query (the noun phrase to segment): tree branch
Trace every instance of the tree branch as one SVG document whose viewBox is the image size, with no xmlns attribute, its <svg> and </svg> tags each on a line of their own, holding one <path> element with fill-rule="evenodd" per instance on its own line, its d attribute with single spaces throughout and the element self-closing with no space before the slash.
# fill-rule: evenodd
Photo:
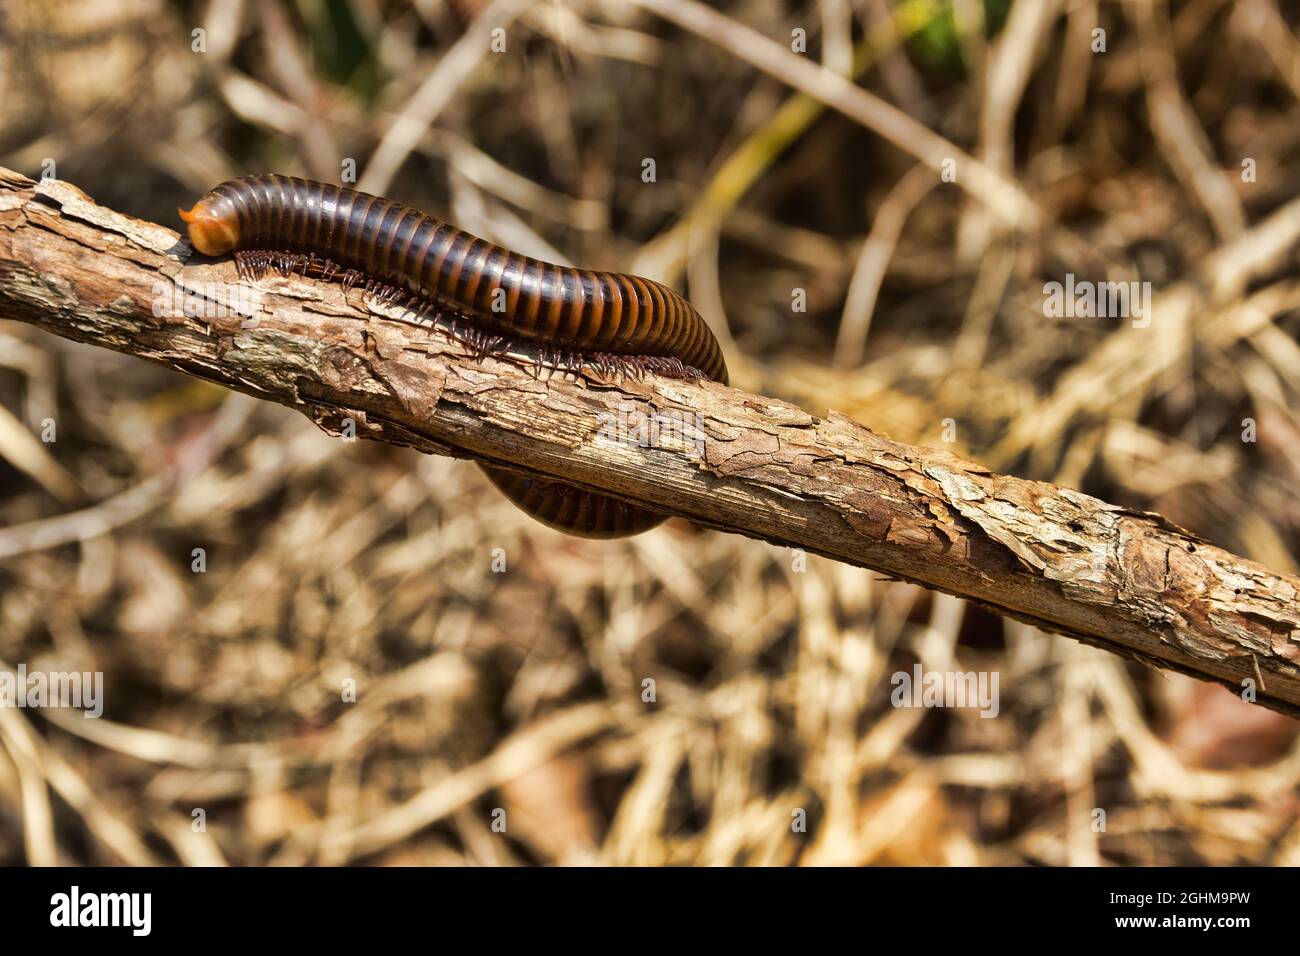
<svg viewBox="0 0 1300 956">
<path fill-rule="evenodd" d="M 408 313 L 338 286 L 292 277 L 241 284 L 230 261 L 198 261 L 174 231 L 102 208 L 65 182 L 34 182 L 0 167 L 0 316 L 173 367 L 211 382 L 299 409 L 332 434 L 345 431 L 350 420 L 362 437 L 534 472 L 618 496 L 712 527 L 796 547 L 958 595 L 1053 632 L 1237 689 L 1254 680 L 1261 704 L 1300 716 L 1300 581 L 1219 549 L 1153 514 L 1120 508 L 1065 488 L 997 474 L 945 452 L 891 441 L 835 413 L 819 419 L 783 402 L 707 383 L 534 374 L 530 364 L 501 357 L 477 359 L 445 335 L 413 322 Z"/>
</svg>

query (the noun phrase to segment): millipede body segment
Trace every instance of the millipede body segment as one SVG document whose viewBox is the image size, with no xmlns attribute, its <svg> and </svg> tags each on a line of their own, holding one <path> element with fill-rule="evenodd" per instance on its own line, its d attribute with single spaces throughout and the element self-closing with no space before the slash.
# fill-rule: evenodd
<svg viewBox="0 0 1300 956">
<path fill-rule="evenodd" d="M 414 308 L 450 319 L 450 331 L 481 350 L 530 352 L 536 364 L 574 368 L 585 365 L 603 372 L 654 373 L 727 382 L 727 371 L 719 345 L 703 319 L 681 295 L 653 280 L 616 273 L 574 269 L 520 255 L 399 203 L 341 187 L 286 176 L 268 175 L 229 180 L 205 194 L 190 211 L 180 211 L 195 250 L 212 257 L 234 252 L 242 270 L 260 272 L 269 268 L 364 282 L 385 296 L 405 296 Z M 554 528 L 590 537 L 613 537 L 636 533 L 660 523 L 664 517 L 622 501 L 556 482 L 483 466 L 495 485 L 523 510 Z"/>
</svg>

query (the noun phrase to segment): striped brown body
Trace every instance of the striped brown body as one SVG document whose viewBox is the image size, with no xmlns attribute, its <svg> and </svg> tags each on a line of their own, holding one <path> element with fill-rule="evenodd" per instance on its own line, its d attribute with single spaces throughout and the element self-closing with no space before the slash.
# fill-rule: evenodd
<svg viewBox="0 0 1300 956">
<path fill-rule="evenodd" d="M 624 358 L 629 368 L 727 382 L 727 372 L 719 344 L 700 316 L 682 296 L 658 282 L 623 274 L 574 269 L 522 256 L 399 203 L 336 186 L 272 174 L 231 180 L 216 187 L 185 213 L 192 244 L 206 255 L 263 250 L 324 260 L 465 318 L 483 336 L 533 350 L 540 358 L 560 352 L 588 359 L 597 368 L 618 368 Z M 604 538 L 635 533 L 661 522 L 661 517 L 614 499 L 485 467 L 495 484 L 520 507 L 546 523 L 577 534 Z"/>
</svg>

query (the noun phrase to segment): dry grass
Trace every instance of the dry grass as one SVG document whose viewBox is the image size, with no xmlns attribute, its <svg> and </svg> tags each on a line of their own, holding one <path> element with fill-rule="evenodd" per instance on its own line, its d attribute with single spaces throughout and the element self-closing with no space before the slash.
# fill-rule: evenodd
<svg viewBox="0 0 1300 956">
<path fill-rule="evenodd" d="M 697 531 L 679 522 L 623 543 L 577 542 L 528 522 L 466 464 L 329 439 L 302 419 L 124 358 L 0 326 L 0 663 L 105 672 L 105 717 L 0 708 L 0 862 L 158 863 L 1300 864 L 1300 754 L 1295 723 L 1245 706 L 1225 691 L 1149 671 L 916 588 L 749 540 Z M 0 20 L 0 163 L 39 175 L 44 160 L 104 203 L 170 223 L 174 207 L 228 176 L 271 170 L 337 180 L 348 156 L 364 184 L 530 253 L 687 281 L 692 298 L 724 337 L 737 384 L 857 418 L 902 440 L 939 444 L 951 418 L 959 451 L 1001 468 L 1162 512 L 1205 538 L 1291 572 L 1300 538 L 1296 241 L 1300 63 L 1296 8 L 1273 0 L 1026 4 L 936 3 L 724 1 L 713 16 L 692 0 L 574 2 L 321 0 L 299 4 L 15 1 Z M 1156 293 L 1153 328 L 1097 319 L 1044 319 L 1043 284 L 1070 272 L 1088 280 L 1150 280 Z M 923 667 L 999 672 L 1001 714 L 891 708 L 891 673 Z M 922 171 L 946 155 L 964 157 L 953 185 Z M 488 54 L 483 39 L 510 21 L 507 54 Z M 793 28 L 808 30 L 809 55 L 789 53 Z M 1088 51 L 1095 26 L 1106 29 L 1107 53 Z M 191 30 L 203 26 L 208 52 L 191 53 Z M 656 159 L 658 182 L 641 182 L 643 158 Z M 45 418 L 57 422 L 57 443 L 38 441 Z M 191 572 L 192 549 L 206 549 L 207 572 Z M 1258 442 L 1241 441 L 1244 418 L 1257 422 Z"/>
</svg>

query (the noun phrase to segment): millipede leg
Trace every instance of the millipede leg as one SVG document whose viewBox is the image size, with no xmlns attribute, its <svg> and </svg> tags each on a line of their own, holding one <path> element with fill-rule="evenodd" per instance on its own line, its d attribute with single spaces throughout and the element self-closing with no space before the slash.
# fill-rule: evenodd
<svg viewBox="0 0 1300 956">
<path fill-rule="evenodd" d="M 378 280 L 357 269 L 344 267 L 334 260 L 311 253 L 256 249 L 234 251 L 237 272 L 242 279 L 256 281 L 272 271 L 280 275 L 298 274 L 341 283 L 345 290 L 360 286 L 364 294 L 380 304 L 396 303 L 412 313 L 416 325 L 428 322 L 430 327 L 463 344 L 477 361 L 491 355 L 517 351 L 531 354 L 531 370 L 537 380 L 547 380 L 558 371 L 563 376 L 579 376 L 585 369 L 607 378 L 622 376 L 640 381 L 649 373 L 680 379 L 702 379 L 708 376 L 674 356 L 631 355 L 607 352 L 586 352 L 550 343 L 519 340 L 489 330 L 461 311 L 444 306 L 437 297 L 429 298 L 411 293 L 395 284 Z"/>
</svg>

